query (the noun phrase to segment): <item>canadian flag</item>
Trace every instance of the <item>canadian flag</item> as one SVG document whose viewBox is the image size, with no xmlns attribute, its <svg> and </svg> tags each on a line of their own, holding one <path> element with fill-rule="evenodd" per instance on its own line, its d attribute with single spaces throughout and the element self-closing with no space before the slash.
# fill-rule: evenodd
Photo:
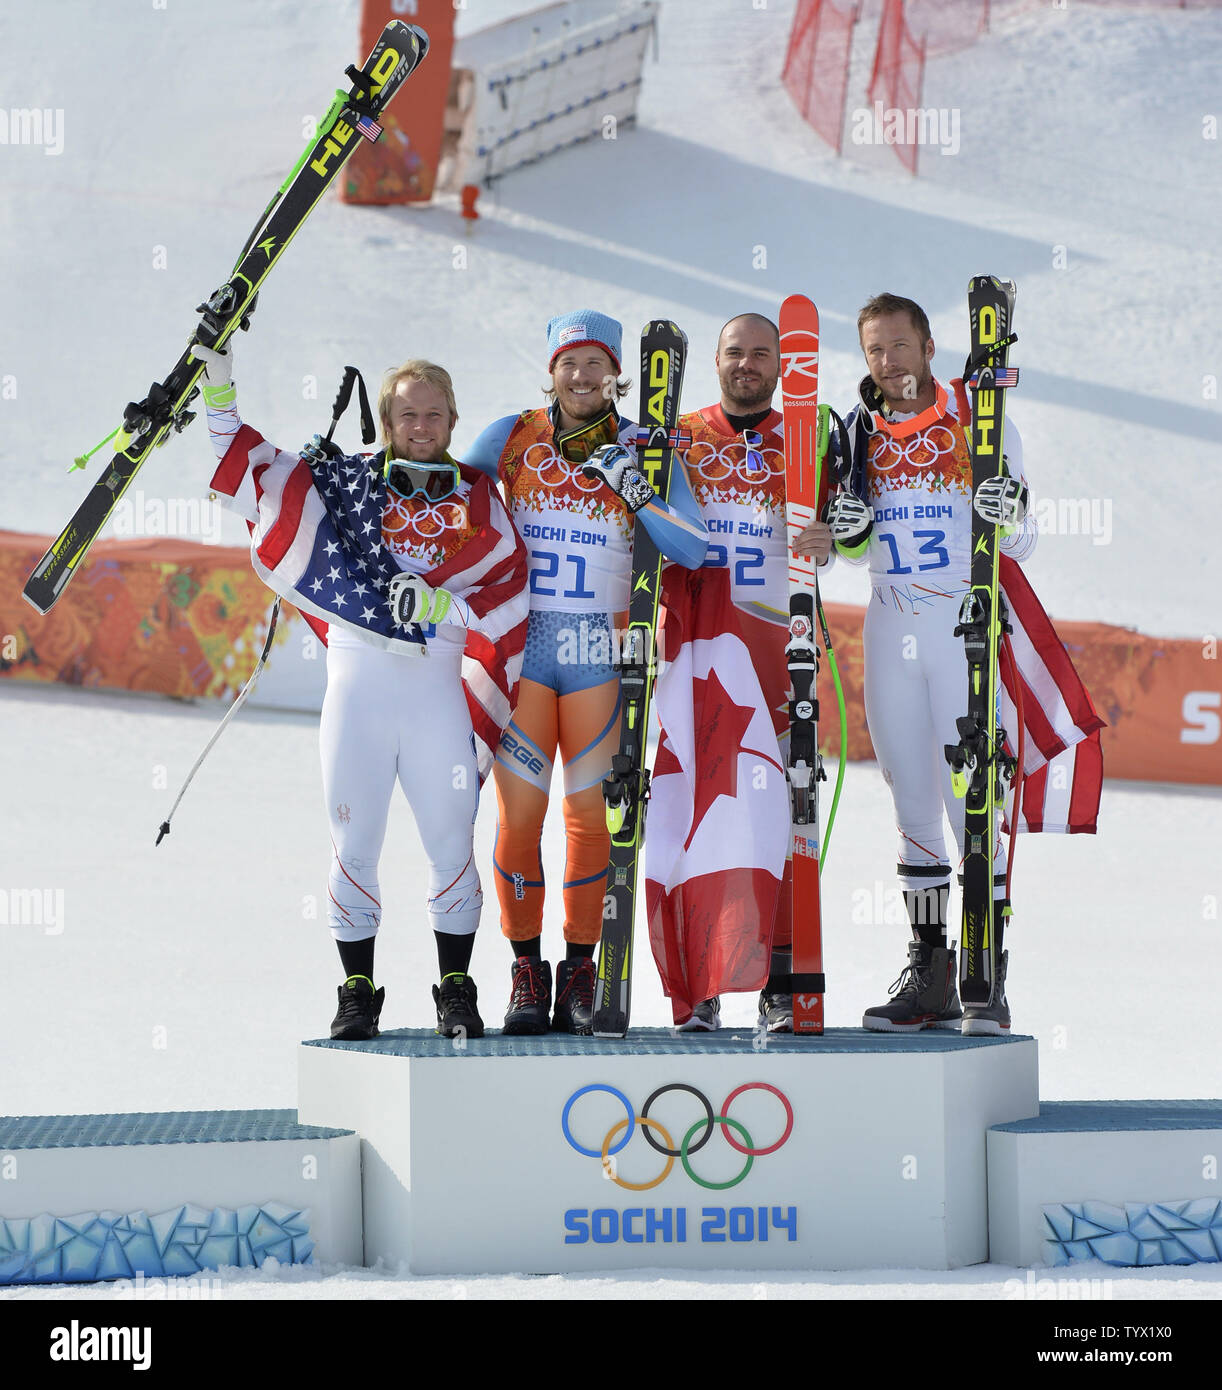
<svg viewBox="0 0 1222 1390">
<path fill-rule="evenodd" d="M 654 769 L 646 839 L 646 903 L 651 946 L 677 1023 L 686 1021 L 696 1003 L 721 993 L 761 989 L 766 979 L 790 832 L 789 799 L 775 716 L 763 688 L 784 690 L 784 619 L 771 622 L 741 610 L 731 601 L 728 569 L 683 570 L 676 565 L 667 570 L 662 648 L 669 660 L 657 684 L 656 708 L 662 732 Z"/>
</svg>

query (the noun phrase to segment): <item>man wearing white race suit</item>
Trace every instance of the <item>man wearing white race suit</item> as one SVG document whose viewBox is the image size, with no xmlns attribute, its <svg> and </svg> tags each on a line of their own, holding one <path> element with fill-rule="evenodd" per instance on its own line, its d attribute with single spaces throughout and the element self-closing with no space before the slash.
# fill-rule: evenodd
<svg viewBox="0 0 1222 1390">
<path fill-rule="evenodd" d="M 853 458 L 839 461 L 843 488 L 831 499 L 828 516 L 839 552 L 851 561 L 868 561 L 872 592 L 864 624 L 866 718 L 877 759 L 894 800 L 899 839 L 898 871 L 913 934 L 908 965 L 892 989 L 894 999 L 865 1013 L 862 1026 L 879 1032 L 961 1027 L 964 1014 L 957 995 L 955 950 L 947 944 L 947 907 L 951 870 L 943 829 L 944 809 L 962 857 L 965 803 L 954 795 L 943 747 L 958 743 L 956 720 L 966 712 L 966 659 L 963 638 L 954 634 L 964 593 L 970 586 L 973 495 L 970 450 L 963 423 L 969 413 L 960 382 L 951 393 L 932 376 L 933 340 L 925 313 L 911 300 L 884 293 L 869 301 L 858 316 L 859 338 L 870 374 L 861 382 L 860 401 L 846 419 Z M 1038 535 L 1028 507 L 1019 433 L 1007 416 L 1003 435 L 1007 476 L 994 486 L 1007 523 L 1001 530 L 1001 550 L 1018 562 L 1030 556 Z M 963 1032 L 1009 1032 L 1010 1016 L 1004 993 L 1005 954 L 993 1003 L 986 1009 L 968 1009 Z M 994 864 L 998 950 L 1009 903 L 1006 894 L 1007 849 L 997 827 Z"/>
</svg>

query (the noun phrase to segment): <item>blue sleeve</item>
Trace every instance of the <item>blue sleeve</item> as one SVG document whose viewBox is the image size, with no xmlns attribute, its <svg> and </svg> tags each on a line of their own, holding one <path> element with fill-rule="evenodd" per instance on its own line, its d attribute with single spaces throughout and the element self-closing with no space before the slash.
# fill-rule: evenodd
<svg viewBox="0 0 1222 1390">
<path fill-rule="evenodd" d="M 690 569 L 697 569 L 704 563 L 708 546 L 708 532 L 698 504 L 693 494 L 681 453 L 673 457 L 668 503 L 656 498 L 637 513 L 660 551 L 668 559 Z"/>
<path fill-rule="evenodd" d="M 463 456 L 462 462 L 487 474 L 495 481 L 499 481 L 499 463 L 506 443 L 513 428 L 521 416 L 511 415 L 499 419 L 484 429 Z"/>
</svg>

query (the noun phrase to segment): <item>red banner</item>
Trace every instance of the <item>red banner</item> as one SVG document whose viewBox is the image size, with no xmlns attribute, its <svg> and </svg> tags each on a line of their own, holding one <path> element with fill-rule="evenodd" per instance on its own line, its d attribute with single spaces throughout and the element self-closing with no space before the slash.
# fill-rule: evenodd
<svg viewBox="0 0 1222 1390">
<path fill-rule="evenodd" d="M 394 18 L 419 26 L 429 35 L 429 50 L 422 63 L 380 119 L 384 132 L 375 145 L 362 142 L 343 171 L 342 200 L 362 204 L 391 204 L 429 200 L 433 194 L 441 152 L 445 109 L 449 90 L 455 8 L 452 0 L 412 0 L 407 4 L 383 0 L 363 0 L 359 48 L 362 60 L 373 48 L 385 25 Z"/>
<path fill-rule="evenodd" d="M 172 539 L 102 541 L 94 547 L 81 572 L 47 616 L 40 615 L 19 596 L 26 577 L 52 538 L 0 531 L 0 677 L 191 696 L 231 697 L 249 674 L 247 658 L 260 650 L 272 596 L 251 570 L 248 550 Z M 1056 630 L 1108 727 L 1101 732 L 1107 778 L 1222 785 L 1222 661 L 1216 640 L 1164 639 L 1101 623 L 1055 622 Z M 828 604 L 826 609 L 846 701 L 849 759 L 869 759 L 874 755 L 864 720 L 862 629 L 864 610 L 856 605 Z M 826 754 L 839 750 L 839 724 L 830 674 L 822 663 L 820 743 Z"/>
</svg>

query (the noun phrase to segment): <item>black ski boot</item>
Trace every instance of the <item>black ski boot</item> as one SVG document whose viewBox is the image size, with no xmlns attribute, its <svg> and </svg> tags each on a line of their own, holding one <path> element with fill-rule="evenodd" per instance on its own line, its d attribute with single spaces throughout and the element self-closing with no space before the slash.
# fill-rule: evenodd
<svg viewBox="0 0 1222 1390">
<path fill-rule="evenodd" d="M 510 1035 L 541 1035 L 549 1033 L 552 998 L 552 979 L 550 963 L 531 956 L 522 956 L 515 959 L 511 968 L 511 1000 L 504 1019 L 503 1032 Z"/>
<path fill-rule="evenodd" d="M 1005 991 L 1008 962 L 1008 951 L 1003 951 L 998 961 L 996 977 L 993 988 L 991 1001 L 986 1005 L 969 1005 L 965 1007 L 961 1028 L 962 1034 L 972 1036 L 988 1036 L 1009 1035 L 1011 1028 L 1011 1014 Z"/>
<path fill-rule="evenodd" d="M 579 1035 L 592 1035 L 592 1022 L 596 976 L 595 962 L 592 958 L 563 959 L 557 964 L 555 984 L 555 1002 L 552 1024 L 553 1031 Z"/>
<path fill-rule="evenodd" d="M 890 988 L 891 1002 L 867 1010 L 863 1016 L 862 1027 L 873 1031 L 914 1032 L 927 1028 L 959 1030 L 963 1013 L 957 993 L 957 964 L 954 950 L 920 941 L 909 942 L 909 964 Z"/>
</svg>

